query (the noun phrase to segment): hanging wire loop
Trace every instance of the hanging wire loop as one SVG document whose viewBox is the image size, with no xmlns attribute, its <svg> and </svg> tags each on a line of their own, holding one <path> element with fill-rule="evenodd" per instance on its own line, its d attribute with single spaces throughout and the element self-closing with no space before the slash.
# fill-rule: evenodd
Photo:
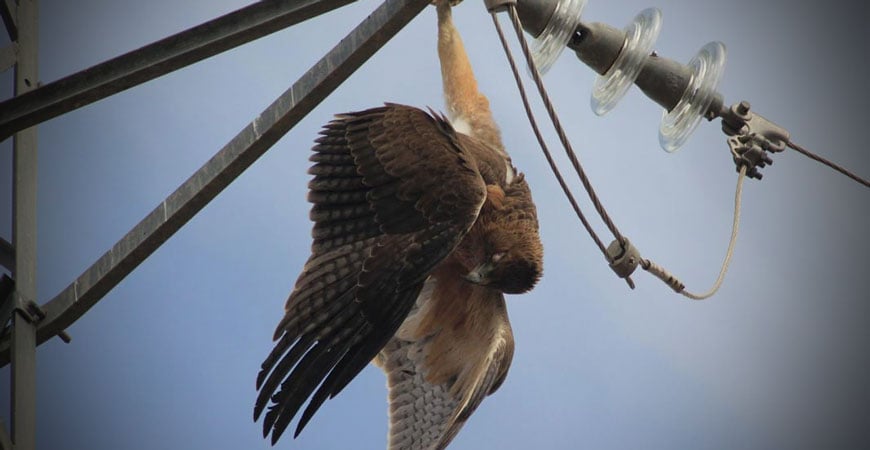
<svg viewBox="0 0 870 450">
<path fill-rule="evenodd" d="M 499 35 L 504 50 L 510 64 L 529 119 L 538 140 L 552 170 L 582 223 L 611 266 L 616 271 L 614 267 L 614 255 L 621 256 L 628 254 L 628 241 L 619 231 L 607 213 L 595 192 L 573 149 L 561 124 L 544 86 L 524 36 L 523 29 L 518 16 L 515 4 L 509 1 L 505 2 L 499 2 L 495 1 L 490 9 L 495 27 Z M 519 73 L 494 11 L 506 9 L 509 16 L 526 61 L 546 110 L 563 147 L 573 167 L 598 214 L 616 239 L 618 246 L 618 251 L 609 251 L 591 227 L 576 203 L 547 148 L 539 131 L 528 101 Z M 626 281 L 630 288 L 634 289 L 635 285 L 628 270 L 627 275 L 617 274 Z"/>
<path fill-rule="evenodd" d="M 686 290 L 684 284 L 675 276 L 663 267 L 648 259 L 642 259 L 639 264 L 643 269 L 655 276 L 669 286 L 676 292 L 692 300 L 704 300 L 714 295 L 720 288 L 723 283 L 733 255 L 736 244 L 739 228 L 741 203 L 743 182 L 747 173 L 748 167 L 745 165 L 739 167 L 739 171 L 734 200 L 734 212 L 732 224 L 732 230 L 729 242 L 723 262 L 718 276 L 712 287 L 706 292 L 702 294 L 697 294 Z"/>
</svg>

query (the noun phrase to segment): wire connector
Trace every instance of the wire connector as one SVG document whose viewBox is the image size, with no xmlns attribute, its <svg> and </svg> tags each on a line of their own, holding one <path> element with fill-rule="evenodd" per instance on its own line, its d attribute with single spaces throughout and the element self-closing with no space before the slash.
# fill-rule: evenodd
<svg viewBox="0 0 870 450">
<path fill-rule="evenodd" d="M 611 269 L 621 278 L 627 279 L 634 272 L 641 260 L 639 252 L 627 238 L 623 237 L 623 243 L 615 239 L 607 248 L 607 253 Z"/>
<path fill-rule="evenodd" d="M 759 169 L 772 164 L 773 160 L 765 152 L 782 152 L 790 140 L 788 131 L 758 114 L 750 111 L 750 104 L 746 101 L 742 101 L 728 108 L 723 108 L 719 114 L 722 118 L 722 129 L 729 136 L 728 143 L 738 171 L 743 166 L 747 167 L 746 175 L 752 178 L 763 179 Z"/>
<path fill-rule="evenodd" d="M 645 259 L 640 262 L 641 267 L 662 281 L 677 293 L 682 294 L 685 290 L 685 286 L 678 278 L 663 267 L 648 259 Z"/>
<path fill-rule="evenodd" d="M 728 144 L 738 171 L 744 166 L 747 168 L 746 174 L 751 178 L 762 179 L 763 175 L 759 171 L 760 168 L 773 164 L 773 160 L 766 154 L 763 146 L 764 142 L 751 135 L 739 135 L 728 138 Z"/>
</svg>

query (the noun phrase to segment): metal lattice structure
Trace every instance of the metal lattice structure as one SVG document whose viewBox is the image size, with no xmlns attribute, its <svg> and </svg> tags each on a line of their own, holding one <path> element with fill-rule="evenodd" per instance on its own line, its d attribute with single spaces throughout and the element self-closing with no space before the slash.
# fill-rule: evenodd
<svg viewBox="0 0 870 450">
<path fill-rule="evenodd" d="M 0 337 L 0 367 L 12 363 L 11 432 L 0 426 L 0 448 L 21 450 L 35 449 L 36 410 L 35 358 L 36 346 L 56 336 L 69 341 L 65 329 L 76 321 L 204 207 L 427 6 L 430 0 L 386 0 L 211 158 L 62 291 L 41 306 L 36 301 L 36 238 L 37 124 L 282 29 L 353 2 L 355 0 L 263 0 L 43 86 L 38 83 L 37 57 L 38 0 L 0 1 L 0 13 L 13 44 L 0 51 L 0 69 L 15 68 L 15 97 L 0 103 L 0 139 L 13 138 L 14 151 L 13 243 L 0 240 L 0 263 L 14 275 L 0 282 L 0 315 L 6 325 Z"/>
</svg>

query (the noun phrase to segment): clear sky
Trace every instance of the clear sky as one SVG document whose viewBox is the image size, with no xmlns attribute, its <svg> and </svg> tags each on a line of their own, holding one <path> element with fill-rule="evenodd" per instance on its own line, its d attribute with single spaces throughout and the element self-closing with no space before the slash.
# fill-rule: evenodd
<svg viewBox="0 0 870 450">
<path fill-rule="evenodd" d="M 870 191 L 793 152 L 778 154 L 762 181 L 746 181 L 740 238 L 722 291 L 704 303 L 685 300 L 645 273 L 636 273 L 634 292 L 614 276 L 568 206 L 535 143 L 488 15 L 480 1 L 468 0 L 454 12 L 483 90 L 489 96 L 516 166 L 526 173 L 538 206 L 546 255 L 544 279 L 531 294 L 507 298 L 517 347 L 507 382 L 481 406 L 454 442 L 454 449 L 737 449 L 870 448 L 870 297 L 867 293 Z M 309 149 L 319 127 L 334 114 L 392 101 L 443 110 L 435 44 L 435 13 L 429 8 L 69 330 L 72 344 L 51 340 L 38 349 L 38 445 L 40 449 L 269 449 L 252 417 L 255 378 L 287 296 L 308 253 L 310 224 L 305 196 Z M 353 4 L 39 125 L 39 300 L 50 300 L 161 201 L 380 3 L 373 0 Z M 870 177 L 866 138 L 870 6 L 856 1 L 713 0 L 589 1 L 583 19 L 624 27 L 643 7 L 658 6 L 665 16 L 657 52 L 685 63 L 709 40 L 724 41 L 729 55 L 720 91 L 729 105 L 745 98 L 763 115 L 789 129 L 796 142 Z M 661 109 L 634 88 L 607 117 L 595 117 L 588 105 L 594 73 L 566 51 L 545 79 L 572 142 L 613 219 L 644 255 L 674 271 L 692 291 L 706 291 L 717 275 L 729 235 L 736 175 L 719 123 L 703 123 L 680 152 L 666 155 L 656 143 Z M 151 1 L 45 0 L 41 2 L 40 79 L 48 82 L 245 5 L 246 0 Z M 285 435 L 277 449 L 379 449 L 386 445 L 386 378 L 370 366 L 335 400 L 328 401 L 296 442 Z M 11 141 L 0 142 L 0 235 L 10 240 Z M 0 408 L 8 425 L 9 368 L 0 369 Z M 11 71 L 0 75 L 4 97 L 11 95 Z M 559 148 L 550 127 L 543 125 L 554 152 Z M 594 219 L 577 182 L 574 192 Z M 606 238 L 606 228 L 595 218 L 595 228 Z"/>
</svg>

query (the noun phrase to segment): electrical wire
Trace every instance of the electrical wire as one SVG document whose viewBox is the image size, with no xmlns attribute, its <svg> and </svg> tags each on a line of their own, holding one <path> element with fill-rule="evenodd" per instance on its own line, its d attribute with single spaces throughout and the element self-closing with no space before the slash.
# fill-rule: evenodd
<svg viewBox="0 0 870 450">
<path fill-rule="evenodd" d="M 712 287 L 706 292 L 702 294 L 696 294 L 689 291 L 685 290 L 685 285 L 676 277 L 661 266 L 648 259 L 643 259 L 639 262 L 641 267 L 664 282 L 675 291 L 692 300 L 704 300 L 714 295 L 719 289 L 723 282 L 735 249 L 739 227 L 742 192 L 743 183 L 745 179 L 747 169 L 747 165 L 741 165 L 736 188 L 734 203 L 734 210 L 731 235 L 724 260 L 718 276 Z"/>
<path fill-rule="evenodd" d="M 490 13 L 501 43 L 504 49 L 523 103 L 526 114 L 532 127 L 534 133 L 547 161 L 559 184 L 581 222 L 603 254 L 608 258 L 606 247 L 597 235 L 581 210 L 555 162 L 542 136 L 531 108 L 527 95 L 514 59 L 507 42 L 495 11 Z"/>
<path fill-rule="evenodd" d="M 870 181 L 862 178 L 841 166 L 813 153 L 790 140 L 785 143 L 789 147 L 813 160 L 825 165 L 835 170 L 861 184 L 867 187 L 870 187 Z"/>
<path fill-rule="evenodd" d="M 508 3 L 506 8 L 529 69 L 554 128 L 571 163 L 598 214 L 619 243 L 623 251 L 627 252 L 629 243 L 620 232 L 606 211 L 594 190 L 567 137 L 547 93 L 524 36 L 521 24 L 514 3 Z M 714 295 L 721 287 L 733 256 L 739 229 L 740 213 L 743 183 L 748 169 L 746 165 L 740 165 L 734 201 L 734 210 L 731 235 L 724 259 L 718 276 L 712 287 L 706 292 L 698 294 L 686 290 L 684 284 L 677 278 L 661 266 L 648 259 L 641 259 L 637 264 L 664 282 L 677 292 L 692 300 L 704 300 Z M 491 17 L 513 73 L 526 113 L 539 144 L 550 167 L 576 214 L 589 234 L 612 266 L 615 258 L 610 255 L 582 212 L 555 163 L 538 127 L 516 65 L 495 12 L 491 10 Z M 870 182 L 842 167 L 801 147 L 789 139 L 785 144 L 798 152 L 833 169 L 865 186 L 870 187 Z M 635 288 L 631 278 L 624 276 L 630 287 Z"/>
<path fill-rule="evenodd" d="M 549 117 L 571 163 L 599 216 L 617 240 L 624 245 L 625 239 L 607 213 L 593 188 L 574 151 L 560 122 L 544 86 L 539 72 L 526 42 L 516 8 L 514 4 L 508 4 L 507 9 L 516 34 L 529 68 Z"/>
</svg>

